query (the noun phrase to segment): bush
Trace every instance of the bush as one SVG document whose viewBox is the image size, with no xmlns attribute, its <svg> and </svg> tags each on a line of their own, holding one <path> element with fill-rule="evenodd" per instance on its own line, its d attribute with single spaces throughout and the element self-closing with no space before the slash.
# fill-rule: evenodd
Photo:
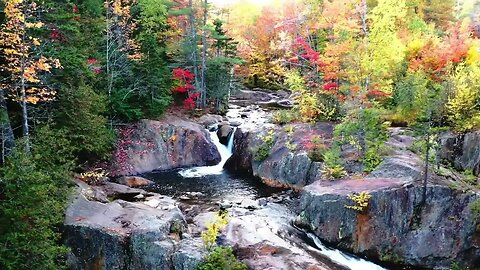
<svg viewBox="0 0 480 270">
<path fill-rule="evenodd" d="M 348 199 L 352 200 L 354 203 L 354 205 L 345 205 L 344 207 L 348 209 L 352 209 L 361 212 L 365 211 L 368 207 L 369 201 L 371 197 L 369 193 L 364 191 L 358 194 L 350 194 L 348 195 Z"/>
<path fill-rule="evenodd" d="M 364 158 L 362 160 L 364 167 L 364 171 L 367 172 L 371 172 L 377 168 L 378 166 L 382 161 L 382 159 L 379 153 L 379 150 L 381 149 L 368 149 L 366 153 Z"/>
<path fill-rule="evenodd" d="M 199 270 L 246 270 L 247 266 L 243 263 L 238 261 L 235 257 L 233 253 L 233 249 L 230 247 L 215 247 L 205 259 L 205 260 L 196 267 Z"/>
<path fill-rule="evenodd" d="M 323 154 L 324 165 L 324 169 L 322 171 L 324 177 L 328 179 L 335 179 L 340 178 L 346 175 L 342 162 L 340 155 L 340 147 L 337 145 L 333 145 L 332 147 Z"/>
<path fill-rule="evenodd" d="M 324 161 L 324 155 L 327 149 L 327 148 L 323 141 L 322 137 L 318 136 L 319 135 L 315 135 L 310 138 L 310 141 L 306 142 L 305 146 L 308 151 L 308 156 L 311 160 L 315 162 L 319 162 Z"/>
<path fill-rule="evenodd" d="M 466 170 L 463 172 L 464 180 L 465 182 L 471 185 L 476 186 L 478 184 L 478 180 L 477 176 L 474 175 L 473 170 L 469 169 L 470 170 Z"/>
<path fill-rule="evenodd" d="M 270 154 L 271 148 L 273 147 L 275 138 L 274 135 L 274 131 L 270 130 L 265 136 L 261 136 L 260 138 L 262 142 L 262 143 L 258 148 L 254 149 L 254 156 L 255 160 L 262 161 L 266 160 Z"/>
<path fill-rule="evenodd" d="M 455 71 L 452 77 L 453 86 L 454 90 L 451 94 L 446 105 L 448 119 L 452 124 L 455 130 L 462 132 L 465 132 L 480 127 L 480 67 L 475 65 L 469 66 L 460 65 Z"/>
<path fill-rule="evenodd" d="M 352 111 L 340 124 L 335 127 L 334 134 L 335 138 L 342 144 L 348 144 L 358 148 L 362 156 L 362 162 L 364 166 L 364 170 L 368 172 L 373 170 L 380 164 L 382 160 L 379 154 L 385 142 L 388 138 L 388 134 L 386 128 L 386 124 L 381 122 L 379 111 L 372 109 L 361 109 L 363 110 Z"/>
<path fill-rule="evenodd" d="M 272 122 L 276 124 L 283 125 L 293 122 L 297 119 L 297 115 L 292 111 L 288 110 L 278 110 L 273 113 Z"/>
<path fill-rule="evenodd" d="M 306 90 L 306 85 L 304 79 L 298 71 L 294 71 L 287 74 L 286 84 L 292 92 L 297 93 L 295 99 L 296 103 L 293 109 L 299 114 L 299 119 L 304 122 L 311 122 L 316 120 L 319 115 L 319 111 L 317 105 L 317 98 L 315 94 Z"/>
<path fill-rule="evenodd" d="M 425 108 L 425 106 L 428 102 L 428 87 L 429 81 L 423 72 L 409 72 L 404 76 L 400 77 L 394 85 L 392 101 L 394 108 L 394 117 L 391 117 L 392 122 L 405 123 L 413 123 Z"/>
<path fill-rule="evenodd" d="M 211 250 L 216 244 L 216 242 L 219 232 L 228 224 L 229 220 L 228 212 L 227 211 L 223 211 L 221 212 L 217 212 L 215 216 L 215 220 L 207 224 L 207 230 L 202 232 L 201 235 L 204 245 L 207 250 Z"/>
<path fill-rule="evenodd" d="M 476 222 L 480 222 L 480 199 L 477 199 L 477 200 L 473 202 L 469 205 L 471 213 L 473 217 L 473 218 Z"/>
<path fill-rule="evenodd" d="M 318 115 L 317 120 L 322 121 L 334 121 L 338 120 L 342 113 L 340 108 L 341 108 L 340 104 L 338 100 L 333 94 L 327 93 L 319 93 L 317 96 L 317 101 Z"/>
<path fill-rule="evenodd" d="M 59 244 L 60 238 L 59 226 L 63 223 L 65 207 L 68 201 L 70 178 L 69 172 L 73 165 L 72 148 L 66 138 L 66 134 L 62 132 L 55 132 L 46 127 L 37 131 L 36 135 L 32 140 L 33 144 L 31 154 L 25 153 L 22 142 L 18 142 L 17 148 L 0 172 L 0 269 L 11 270 L 33 269 L 56 270 L 64 268 L 67 248 Z"/>
</svg>

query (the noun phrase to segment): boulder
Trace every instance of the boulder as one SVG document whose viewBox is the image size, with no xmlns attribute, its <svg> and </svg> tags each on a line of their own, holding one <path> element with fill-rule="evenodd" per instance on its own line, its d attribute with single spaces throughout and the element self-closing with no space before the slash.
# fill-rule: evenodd
<svg viewBox="0 0 480 270">
<path fill-rule="evenodd" d="M 136 270 L 152 269 L 195 270 L 197 265 L 206 254 L 201 239 L 188 238 L 186 233 L 187 225 L 184 217 L 172 198 L 127 187 L 122 188 L 119 184 L 109 183 L 104 186 L 91 187 L 82 182 L 77 181 L 78 188 L 75 196 L 67 209 L 64 225 L 63 240 L 70 249 L 68 257 L 69 268 L 76 270 L 92 269 L 105 270 L 115 269 Z M 132 202 L 121 200 L 114 200 L 107 203 L 102 203 L 89 197 L 92 188 L 101 193 L 110 194 L 114 191 L 117 197 L 122 197 L 122 195 L 135 193 L 143 196 L 144 200 Z"/>
<path fill-rule="evenodd" d="M 241 125 L 242 123 L 239 121 L 234 120 L 229 122 L 230 126 L 235 127 L 237 127 Z"/>
<path fill-rule="evenodd" d="M 119 131 L 119 137 L 113 158 L 111 175 L 115 176 L 132 175 L 148 172 L 155 170 L 167 170 L 184 167 L 207 166 L 218 164 L 221 159 L 220 155 L 208 132 L 203 127 L 198 124 L 175 117 L 169 116 L 161 121 L 143 120 L 132 126 L 126 127 Z"/>
<path fill-rule="evenodd" d="M 150 196 L 149 201 L 155 200 L 159 203 L 153 207 L 144 202 L 130 202 L 122 200 L 117 200 L 107 203 L 89 200 L 84 194 L 88 191 L 85 186 L 79 186 L 76 196 L 67 209 L 64 225 L 64 242 L 70 248 L 69 261 L 71 269 L 126 269 L 130 270 L 153 269 L 172 269 L 172 257 L 176 251 L 175 247 L 178 237 L 186 229 L 186 222 L 180 211 L 176 206 L 173 199 L 156 195 Z M 143 193 L 139 189 L 138 193 Z"/>
<path fill-rule="evenodd" d="M 441 135 L 439 139 L 440 144 L 440 148 L 438 152 L 438 157 L 444 162 L 450 163 L 458 170 L 471 170 L 475 175 L 480 176 L 480 132 L 474 132 L 458 135 L 450 132 Z"/>
<path fill-rule="evenodd" d="M 137 176 L 124 176 L 122 177 L 121 177 L 116 180 L 118 184 L 124 185 L 130 187 L 136 187 L 147 186 L 153 184 L 154 184 L 154 182 L 145 178 Z"/>
<path fill-rule="evenodd" d="M 235 253 L 240 260 L 247 264 L 248 268 L 253 270 L 276 269 L 301 270 L 311 269 L 326 270 L 345 270 L 346 268 L 338 265 L 330 261 L 330 259 L 315 252 L 309 253 L 312 249 L 301 239 L 296 236 L 298 232 L 289 226 L 290 216 L 289 210 L 280 205 L 270 204 L 260 209 L 256 210 L 254 215 L 247 209 L 240 209 L 236 208 L 231 210 L 231 219 L 224 231 L 220 236 L 221 241 L 234 247 Z M 271 222 L 272 219 L 277 220 L 283 220 L 280 222 Z"/>
<path fill-rule="evenodd" d="M 269 129 L 265 128 L 252 127 L 248 128 L 242 126 L 236 130 L 234 140 L 234 152 L 231 158 L 227 162 L 225 167 L 231 170 L 248 173 L 261 178 L 265 183 L 275 186 L 288 186 L 296 188 L 300 188 L 321 178 L 321 170 L 324 164 L 317 162 L 312 162 L 308 156 L 304 143 L 305 138 L 309 138 L 314 135 L 319 135 L 326 139 L 327 144 L 331 136 L 333 125 L 329 123 L 320 123 L 313 127 L 307 124 L 297 124 L 293 125 L 294 134 L 288 135 L 282 127 L 274 126 L 270 129 L 274 131 L 275 141 L 267 158 L 261 161 L 255 159 L 254 152 L 263 144 L 261 136 L 265 136 Z M 291 151 L 286 146 L 287 142 L 296 145 L 295 150 Z"/>
<path fill-rule="evenodd" d="M 206 128 L 208 128 L 217 124 L 223 121 L 223 117 L 219 115 L 218 115 L 207 114 L 203 115 L 195 121 L 199 124 Z"/>
<path fill-rule="evenodd" d="M 223 124 L 225 125 L 220 126 L 218 130 L 217 131 L 217 135 L 221 144 L 227 145 L 230 137 L 233 134 L 234 128 L 228 124 Z"/>
<path fill-rule="evenodd" d="M 480 198 L 479 194 L 472 192 L 464 193 L 439 184 L 428 184 L 426 202 L 422 204 L 423 187 L 413 182 L 411 178 L 369 178 L 362 180 L 349 180 L 330 182 L 317 182 L 305 187 L 301 200 L 301 214 L 298 218 L 305 224 L 322 240 L 342 249 L 388 263 L 411 265 L 418 267 L 448 269 L 454 263 L 472 267 L 480 265 L 480 234 L 477 223 L 472 216 L 469 205 Z M 347 208 L 346 205 L 356 205 L 347 195 L 367 191 L 372 196 L 368 201 L 368 208 L 362 212 Z"/>
<path fill-rule="evenodd" d="M 173 256 L 173 269 L 178 270 L 196 270 L 198 264 L 202 262 L 203 258 L 207 255 L 207 253 L 203 245 L 203 242 L 199 239 L 186 238 L 181 241 L 179 245 L 177 250 Z"/>
</svg>

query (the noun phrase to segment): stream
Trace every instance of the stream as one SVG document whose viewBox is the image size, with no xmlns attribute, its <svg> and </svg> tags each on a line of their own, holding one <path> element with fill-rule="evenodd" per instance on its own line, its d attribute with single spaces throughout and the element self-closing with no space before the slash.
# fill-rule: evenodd
<svg viewBox="0 0 480 270">
<path fill-rule="evenodd" d="M 253 177 L 233 174 L 223 169 L 223 165 L 232 154 L 233 142 L 233 135 L 230 136 L 227 146 L 221 144 L 215 132 L 210 132 L 211 137 L 220 152 L 222 159 L 218 165 L 205 167 L 199 167 L 166 172 L 154 172 L 143 175 L 156 183 L 150 190 L 164 195 L 173 196 L 189 207 L 197 209 L 192 222 L 201 222 L 212 217 L 212 207 L 217 206 L 228 208 L 231 220 L 220 240 L 226 244 L 244 246 L 249 246 L 267 241 L 275 246 L 288 251 L 286 257 L 287 262 L 274 262 L 270 269 L 302 269 L 295 260 L 301 262 L 310 260 L 314 263 L 321 262 L 321 265 L 329 269 L 374 270 L 387 269 L 363 259 L 326 246 L 312 233 L 300 230 L 292 224 L 296 214 L 290 209 L 295 209 L 297 197 L 293 192 L 266 186 Z M 259 267 L 258 269 L 268 269 Z"/>
</svg>

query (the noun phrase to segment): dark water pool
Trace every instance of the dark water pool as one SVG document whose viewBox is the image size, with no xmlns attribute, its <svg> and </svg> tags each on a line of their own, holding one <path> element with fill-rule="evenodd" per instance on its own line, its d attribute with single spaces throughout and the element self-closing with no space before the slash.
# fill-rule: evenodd
<svg viewBox="0 0 480 270">
<path fill-rule="evenodd" d="M 224 200 L 234 200 L 246 198 L 255 200 L 261 198 L 270 196 L 275 193 L 282 191 L 284 189 L 274 188 L 270 187 L 264 184 L 258 179 L 248 176 L 228 172 L 224 170 L 221 174 L 213 175 L 206 175 L 199 177 L 185 178 L 180 175 L 178 170 L 174 171 L 162 172 L 154 172 L 145 174 L 142 176 L 155 182 L 149 189 L 154 192 L 169 196 L 179 196 L 186 193 L 196 193 L 200 192 L 206 198 L 213 201 Z"/>
</svg>

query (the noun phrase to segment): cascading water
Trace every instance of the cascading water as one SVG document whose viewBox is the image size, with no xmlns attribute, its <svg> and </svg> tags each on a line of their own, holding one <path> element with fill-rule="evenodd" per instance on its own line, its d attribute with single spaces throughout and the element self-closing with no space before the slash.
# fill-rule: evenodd
<svg viewBox="0 0 480 270">
<path fill-rule="evenodd" d="M 214 131 L 209 132 L 212 140 L 220 154 L 221 160 L 219 164 L 212 166 L 205 166 L 182 170 L 178 172 L 182 177 L 186 178 L 190 178 L 201 177 L 207 175 L 219 175 L 223 173 L 223 167 L 228 159 L 230 158 L 233 152 L 233 148 L 234 136 L 236 129 L 235 127 L 228 140 L 227 146 L 223 145 L 219 140 L 217 133 Z"/>
<path fill-rule="evenodd" d="M 347 267 L 352 270 L 386 270 L 386 269 L 371 262 L 364 260 L 360 258 L 350 256 L 350 255 L 346 254 L 341 251 L 336 249 L 332 249 L 325 246 L 318 237 L 311 233 L 306 233 L 307 237 L 311 239 L 314 243 L 318 252 L 324 255 L 329 258 L 333 261 L 339 264 Z"/>
</svg>

